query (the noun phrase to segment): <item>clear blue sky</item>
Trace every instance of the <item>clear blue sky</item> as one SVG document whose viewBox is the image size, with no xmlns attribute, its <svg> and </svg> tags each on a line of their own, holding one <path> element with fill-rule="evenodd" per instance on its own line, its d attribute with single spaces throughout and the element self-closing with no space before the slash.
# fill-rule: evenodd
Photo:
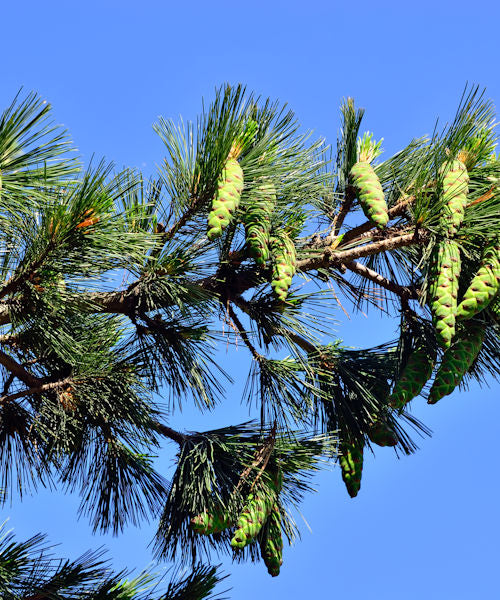
<svg viewBox="0 0 500 600">
<path fill-rule="evenodd" d="M 151 127 L 157 116 L 195 118 L 203 97 L 210 99 L 215 87 L 224 82 L 242 82 L 258 93 L 288 102 L 304 126 L 334 143 L 339 123 L 338 108 L 341 98 L 351 95 L 366 109 L 365 127 L 383 139 L 387 156 L 415 137 L 432 131 L 436 117 L 451 119 L 466 81 L 487 87 L 487 95 L 499 104 L 498 29 L 500 6 L 495 0 L 472 3 L 463 1 L 373 2 L 308 1 L 186 2 L 107 0 L 28 2 L 2 6 L 2 52 L 0 102 L 5 107 L 20 87 L 38 92 L 54 105 L 55 118 L 69 129 L 85 160 L 102 155 L 121 166 L 136 166 L 150 173 L 162 159 L 162 148 Z M 366 461 L 360 495 L 353 501 L 347 496 L 337 469 L 317 477 L 318 494 L 308 497 L 302 508 L 312 531 L 303 526 L 303 539 L 295 548 L 285 548 L 282 575 L 271 580 L 263 565 L 226 565 L 233 599 L 268 598 L 333 598 L 401 600 L 494 598 L 498 591 L 499 486 L 498 465 L 499 384 L 452 395 L 433 407 L 415 401 L 415 414 L 434 430 L 434 438 L 422 440 L 418 454 L 398 460 L 390 449 L 381 449 Z M 149 545 L 155 524 L 129 529 L 118 539 L 91 535 L 86 521 L 76 522 L 77 498 L 44 492 L 0 509 L 20 538 L 45 530 L 53 542 L 60 542 L 59 554 L 73 557 L 87 549 L 108 545 L 118 566 L 145 567 L 151 560 Z M 220 410 L 203 418 L 188 408 L 172 420 L 175 427 L 191 429 L 209 428 L 247 419 L 249 413 L 236 405 L 248 364 L 241 348 L 234 369 L 239 381 Z M 347 344 L 363 346 L 393 338 L 395 323 L 361 317 L 339 325 L 339 335 Z M 168 446 L 159 463 L 166 474 L 171 470 L 174 448 Z"/>
</svg>

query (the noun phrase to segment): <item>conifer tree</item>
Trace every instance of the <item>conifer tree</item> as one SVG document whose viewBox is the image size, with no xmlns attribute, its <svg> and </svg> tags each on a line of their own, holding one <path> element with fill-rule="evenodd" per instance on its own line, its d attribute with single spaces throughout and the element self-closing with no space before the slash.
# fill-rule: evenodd
<svg viewBox="0 0 500 600">
<path fill-rule="evenodd" d="M 68 134 L 50 123 L 51 108 L 34 94 L 16 98 L 0 117 L 0 485 L 5 500 L 36 492 L 37 486 L 56 482 L 81 497 L 80 510 L 95 531 L 120 533 L 127 524 L 158 516 L 155 556 L 190 568 L 166 585 L 151 573 L 128 579 L 111 571 L 100 555 L 86 554 L 76 561 L 55 561 L 47 552 L 41 535 L 21 543 L 4 530 L 0 542 L 0 596 L 7 598 L 214 599 L 213 588 L 221 578 L 217 567 L 207 566 L 214 551 L 258 563 L 277 577 L 298 531 L 293 517 L 318 468 L 336 461 L 351 496 L 362 492 L 363 449 L 381 445 L 409 455 L 417 449 L 408 429 L 430 433 L 409 411 L 416 395 L 435 403 L 439 387 L 439 399 L 475 379 L 480 382 L 499 375 L 498 261 L 500 226 L 500 161 L 495 154 L 494 107 L 477 89 L 465 91 L 453 122 L 429 138 L 415 139 L 395 155 L 381 161 L 380 148 L 361 127 L 363 114 L 350 97 L 341 105 L 341 126 L 334 159 L 326 142 L 303 133 L 292 112 L 275 102 L 254 97 L 243 86 L 221 86 L 196 122 L 180 126 L 162 118 L 154 127 L 164 144 L 164 160 L 156 175 L 147 181 L 135 170 L 116 171 L 104 162 L 84 167 L 74 158 Z M 201 432 L 172 430 L 165 408 L 192 401 L 201 410 L 217 409 L 229 387 L 232 373 L 217 363 L 216 348 L 237 342 L 248 350 L 249 378 L 243 400 L 258 406 L 254 421 Z M 380 311 L 382 298 L 385 309 L 400 320 L 399 337 L 376 347 L 356 349 L 336 338 L 334 326 L 340 301 L 346 310 Z M 152 458 L 167 441 L 175 443 L 177 466 L 170 482 L 154 469 Z M 473 346 L 460 342 L 479 330 Z M 460 162 L 459 177 L 450 177 Z"/>
</svg>

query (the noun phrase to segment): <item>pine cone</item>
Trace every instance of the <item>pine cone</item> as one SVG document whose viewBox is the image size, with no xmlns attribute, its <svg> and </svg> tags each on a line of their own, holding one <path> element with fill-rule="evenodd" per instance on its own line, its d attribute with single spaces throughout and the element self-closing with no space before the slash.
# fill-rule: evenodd
<svg viewBox="0 0 500 600">
<path fill-rule="evenodd" d="M 387 423 L 381 420 L 377 419 L 370 427 L 367 433 L 369 439 L 373 443 L 382 447 L 389 446 L 394 446 L 398 444 L 398 439 L 394 431 L 390 427 Z"/>
<path fill-rule="evenodd" d="M 388 402 L 391 407 L 398 410 L 402 409 L 407 403 L 419 394 L 432 374 L 436 358 L 436 355 L 431 353 L 427 346 L 419 346 L 411 353 L 398 381 L 396 383 Z"/>
<path fill-rule="evenodd" d="M 217 512 L 213 513 L 205 512 L 191 519 L 191 526 L 194 531 L 199 534 L 209 535 L 215 533 L 219 533 L 230 526 L 230 516 L 226 513 Z"/>
<path fill-rule="evenodd" d="M 264 266 L 270 255 L 269 250 L 269 240 L 271 224 L 271 219 L 276 201 L 276 191 L 273 183 L 265 183 L 258 187 L 256 191 L 257 198 L 250 203 L 246 207 L 243 219 L 246 232 L 246 239 L 250 254 L 255 260 L 258 265 Z"/>
<path fill-rule="evenodd" d="M 221 175 L 218 181 L 217 191 L 212 202 L 212 208 L 209 215 L 207 236 L 209 240 L 213 240 L 221 236 L 223 231 L 229 224 L 233 215 L 239 204 L 241 195 L 243 188 L 243 172 L 237 160 L 233 158 L 229 158 L 226 162 Z"/>
<path fill-rule="evenodd" d="M 459 160 L 453 160 L 442 165 L 439 172 L 443 178 L 442 183 L 442 199 L 444 203 L 444 210 L 441 219 L 441 224 L 449 237 L 455 236 L 462 222 L 467 202 L 467 198 L 469 177 L 466 166 Z"/>
<path fill-rule="evenodd" d="M 231 541 L 231 546 L 235 548 L 243 548 L 255 538 L 261 529 L 271 512 L 274 501 L 274 497 L 272 497 L 260 486 L 255 494 L 249 494 L 246 504 L 237 521 L 236 528 L 237 528 Z"/>
<path fill-rule="evenodd" d="M 456 315 L 458 320 L 464 320 L 469 319 L 488 306 L 496 296 L 500 288 L 500 243 L 497 241 L 485 247 L 480 268 L 466 291 L 462 300 L 457 309 Z"/>
<path fill-rule="evenodd" d="M 369 162 L 363 161 L 358 161 L 352 168 L 350 172 L 351 179 L 356 191 L 359 202 L 366 217 L 375 224 L 378 228 L 383 229 L 387 224 L 388 220 L 388 211 L 381 184 L 373 168 Z"/>
<path fill-rule="evenodd" d="M 296 253 L 294 243 L 286 233 L 281 233 L 270 238 L 270 241 L 273 264 L 273 268 L 271 285 L 275 294 L 279 300 L 285 302 L 294 275 L 296 271 Z"/>
<path fill-rule="evenodd" d="M 348 492 L 351 498 L 356 496 L 360 488 L 363 464 L 363 447 L 358 444 L 343 444 L 341 447 L 342 454 L 339 458 L 339 462 L 342 472 L 342 478 L 346 486 Z"/>
<path fill-rule="evenodd" d="M 436 330 L 436 336 L 440 345 L 445 349 L 450 347 L 452 339 L 455 334 L 455 319 L 457 304 L 458 284 L 461 266 L 460 250 L 453 240 L 443 240 L 434 250 L 434 254 L 431 265 L 431 278 L 429 284 L 429 300 L 433 317 L 433 323 Z"/>
<path fill-rule="evenodd" d="M 483 327 L 478 325 L 473 325 L 466 330 L 443 355 L 442 361 L 431 389 L 428 401 L 429 404 L 434 404 L 443 397 L 451 393 L 460 382 L 465 374 L 469 369 L 480 351 L 484 338 L 485 332 Z"/>
<path fill-rule="evenodd" d="M 260 542 L 261 555 L 270 575 L 274 577 L 279 575 L 281 566 L 283 562 L 282 557 L 283 541 L 281 531 L 281 517 L 278 506 L 275 504 L 269 517 L 267 530 Z"/>
</svg>

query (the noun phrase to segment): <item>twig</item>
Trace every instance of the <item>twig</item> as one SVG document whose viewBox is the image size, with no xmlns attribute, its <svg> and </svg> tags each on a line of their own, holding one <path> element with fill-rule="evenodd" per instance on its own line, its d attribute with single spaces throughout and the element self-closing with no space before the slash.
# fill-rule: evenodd
<svg viewBox="0 0 500 600">
<path fill-rule="evenodd" d="M 332 224 L 331 232 L 328 237 L 329 243 L 337 236 L 350 209 L 355 198 L 355 191 L 352 186 L 348 185 L 346 189 L 345 196 L 340 209 L 333 219 Z"/>
<path fill-rule="evenodd" d="M 65 379 L 57 382 L 53 382 L 42 384 L 35 386 L 31 387 L 9 395 L 4 395 L 0 397 L 0 404 L 8 403 L 24 396 L 38 394 L 59 389 L 66 386 L 73 381 L 70 377 Z"/>
<path fill-rule="evenodd" d="M 228 311 L 231 318 L 235 324 L 245 344 L 246 344 L 255 360 L 260 361 L 263 357 L 256 349 L 251 342 L 241 322 L 230 304 L 228 304 Z"/>
<path fill-rule="evenodd" d="M 382 287 L 396 294 L 402 298 L 411 299 L 418 299 L 418 294 L 416 290 L 405 286 L 402 286 L 386 278 L 380 274 L 359 262 L 355 261 L 351 261 L 347 262 L 344 262 L 345 266 L 350 270 L 359 274 L 363 277 L 372 281 Z"/>
</svg>

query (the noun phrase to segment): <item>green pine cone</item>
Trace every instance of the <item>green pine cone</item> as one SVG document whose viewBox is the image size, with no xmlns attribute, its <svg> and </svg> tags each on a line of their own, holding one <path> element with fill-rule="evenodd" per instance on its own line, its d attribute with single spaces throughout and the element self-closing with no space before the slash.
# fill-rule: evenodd
<svg viewBox="0 0 500 600">
<path fill-rule="evenodd" d="M 484 338 L 485 332 L 483 327 L 478 325 L 474 325 L 469 327 L 457 338 L 453 344 L 444 354 L 430 393 L 428 401 L 429 404 L 434 404 L 443 397 L 451 393 L 460 382 L 465 374 L 469 369 L 480 351 Z"/>
<path fill-rule="evenodd" d="M 447 234 L 451 237 L 455 236 L 462 222 L 467 202 L 468 187 L 469 177 L 466 166 L 459 160 L 453 160 L 451 163 L 447 162 L 442 165 L 439 172 L 443 176 L 442 185 L 442 199 L 444 203 L 444 210 L 441 219 L 441 223 Z"/>
<path fill-rule="evenodd" d="M 365 216 L 379 228 L 382 229 L 387 225 L 388 219 L 388 211 L 384 196 L 383 190 L 379 180 L 373 168 L 369 162 L 363 161 L 359 161 L 351 169 L 350 174 L 353 185 L 356 189 L 357 196 Z"/>
<path fill-rule="evenodd" d="M 270 255 L 269 248 L 269 240 L 271 225 L 271 219 L 276 201 L 276 191 L 273 183 L 265 183 L 258 187 L 256 191 L 257 198 L 252 201 L 246 208 L 243 218 L 246 232 L 246 239 L 250 254 L 255 260 L 258 265 L 264 266 Z"/>
<path fill-rule="evenodd" d="M 243 548 L 253 540 L 257 535 L 271 512 L 275 497 L 271 497 L 261 486 L 254 494 L 249 494 L 247 503 L 238 518 L 234 535 L 231 541 L 231 546 L 235 548 Z"/>
<path fill-rule="evenodd" d="M 445 349 L 449 348 L 455 333 L 455 326 L 459 277 L 461 266 L 460 250 L 455 242 L 451 240 L 443 240 L 434 250 L 434 255 L 432 259 L 429 286 L 429 301 L 433 317 L 433 323 L 436 330 L 436 336 L 440 345 Z"/>
<path fill-rule="evenodd" d="M 369 439 L 373 443 L 382 447 L 389 446 L 396 446 L 398 442 L 398 439 L 395 433 L 386 422 L 377 419 L 370 427 L 367 433 Z"/>
<path fill-rule="evenodd" d="M 432 374 L 436 358 L 436 355 L 431 353 L 427 346 L 420 346 L 415 349 L 409 357 L 406 365 L 402 371 L 399 379 L 396 383 L 393 391 L 388 401 L 389 405 L 395 409 L 400 410 L 410 401 L 419 394 Z"/>
<path fill-rule="evenodd" d="M 205 512 L 191 519 L 191 526 L 194 531 L 199 534 L 209 535 L 215 533 L 219 533 L 230 526 L 230 516 L 226 513 L 213 513 Z"/>
<path fill-rule="evenodd" d="M 458 320 L 464 320 L 469 319 L 487 307 L 497 295 L 500 288 L 500 245 L 498 241 L 485 247 L 479 270 L 465 293 L 463 298 L 457 309 L 456 315 Z"/>
<path fill-rule="evenodd" d="M 221 236 L 223 231 L 229 224 L 233 215 L 239 204 L 241 195 L 243 188 L 243 172 L 240 165 L 236 159 L 231 158 L 227 160 L 219 179 L 215 196 L 212 202 L 212 208 L 209 214 L 208 221 L 208 229 L 207 236 L 209 240 L 213 240 Z"/>
<path fill-rule="evenodd" d="M 281 531 L 281 518 L 278 506 L 274 505 L 268 521 L 268 527 L 267 531 L 263 537 L 259 542 L 261 551 L 261 555 L 270 575 L 274 577 L 279 575 L 281 566 L 283 562 L 282 558 L 283 542 Z"/>
<path fill-rule="evenodd" d="M 351 498 L 356 496 L 360 488 L 363 463 L 363 446 L 356 444 L 343 444 L 341 447 L 342 454 L 339 458 L 339 462 L 342 472 L 342 478 L 346 486 L 348 492 Z"/>
<path fill-rule="evenodd" d="M 270 238 L 270 242 L 273 265 L 271 285 L 275 294 L 279 300 L 285 302 L 294 275 L 296 271 L 296 253 L 294 243 L 287 234 L 283 232 Z"/>
</svg>

